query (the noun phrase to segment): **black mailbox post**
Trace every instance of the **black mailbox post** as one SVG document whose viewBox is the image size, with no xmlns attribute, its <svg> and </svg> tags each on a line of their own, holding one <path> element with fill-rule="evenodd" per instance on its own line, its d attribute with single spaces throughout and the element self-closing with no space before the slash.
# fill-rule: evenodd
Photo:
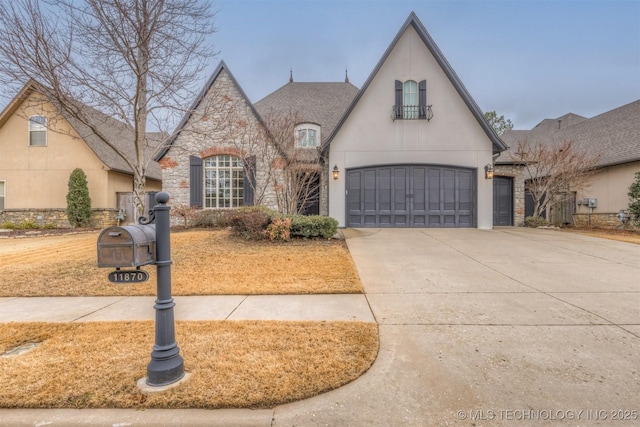
<svg viewBox="0 0 640 427">
<path fill-rule="evenodd" d="M 171 208 L 167 204 L 170 196 L 164 192 L 158 192 L 155 197 L 157 204 L 149 213 L 149 218 L 139 217 L 139 225 L 110 227 L 101 232 L 98 238 L 98 267 L 114 267 L 119 268 L 138 267 L 155 263 L 157 271 L 157 297 L 154 307 L 156 313 L 155 320 L 155 341 L 148 366 L 146 383 L 150 386 L 165 386 L 176 382 L 184 377 L 184 363 L 175 339 L 174 310 L 175 303 L 171 295 L 171 272 L 170 225 L 169 212 Z"/>
</svg>

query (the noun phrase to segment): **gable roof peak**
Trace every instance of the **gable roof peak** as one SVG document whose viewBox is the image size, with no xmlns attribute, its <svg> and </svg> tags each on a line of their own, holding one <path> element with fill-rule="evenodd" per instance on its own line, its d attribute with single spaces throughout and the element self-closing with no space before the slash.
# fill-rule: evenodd
<svg viewBox="0 0 640 427">
<path fill-rule="evenodd" d="M 172 146 L 176 139 L 188 122 L 193 113 L 204 99 L 211 88 L 222 72 L 224 70 L 235 87 L 236 88 L 259 122 L 263 122 L 260 116 L 242 88 L 224 61 L 221 59 L 218 65 L 209 78 L 202 89 L 189 108 L 165 145 L 165 147 L 154 159 L 155 161 L 159 161 L 165 156 Z"/>
<path fill-rule="evenodd" d="M 407 18 L 395 37 L 392 41 L 371 73 L 336 127 L 323 149 L 327 150 L 331 142 L 351 113 L 362 96 L 376 76 L 409 27 L 412 26 L 418 35 L 456 90 L 472 114 L 492 143 L 494 154 L 498 153 L 507 149 L 507 145 L 503 142 L 492 127 L 486 121 L 482 112 L 432 38 L 414 11 L 411 11 Z"/>
</svg>

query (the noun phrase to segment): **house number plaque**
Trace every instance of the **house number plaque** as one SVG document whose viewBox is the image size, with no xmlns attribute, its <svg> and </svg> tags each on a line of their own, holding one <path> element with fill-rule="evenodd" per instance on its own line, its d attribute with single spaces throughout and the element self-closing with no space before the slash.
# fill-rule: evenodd
<svg viewBox="0 0 640 427">
<path fill-rule="evenodd" d="M 149 279 L 149 275 L 146 271 L 140 270 L 117 270 L 109 273 L 108 278 L 110 282 L 115 283 L 139 283 L 147 281 Z"/>
</svg>

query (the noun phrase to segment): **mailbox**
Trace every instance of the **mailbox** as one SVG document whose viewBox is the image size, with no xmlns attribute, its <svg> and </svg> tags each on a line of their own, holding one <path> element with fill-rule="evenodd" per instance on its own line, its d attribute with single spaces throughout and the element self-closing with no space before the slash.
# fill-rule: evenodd
<svg viewBox="0 0 640 427">
<path fill-rule="evenodd" d="M 156 235 L 155 224 L 144 225 L 113 226 L 106 229 L 101 232 L 98 238 L 97 248 L 98 254 L 98 267 L 138 267 L 156 262 Z"/>
</svg>

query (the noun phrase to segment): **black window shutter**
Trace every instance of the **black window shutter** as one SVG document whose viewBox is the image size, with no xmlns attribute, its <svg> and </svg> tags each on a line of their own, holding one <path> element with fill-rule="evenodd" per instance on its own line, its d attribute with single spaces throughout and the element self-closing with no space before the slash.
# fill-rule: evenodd
<svg viewBox="0 0 640 427">
<path fill-rule="evenodd" d="M 256 156 L 250 156 L 244 159 L 244 167 L 243 190 L 243 202 L 245 206 L 251 206 L 255 204 L 254 197 L 254 191 L 256 184 L 256 179 L 255 175 L 256 167 Z"/>
<path fill-rule="evenodd" d="M 423 80 L 419 82 L 419 118 L 422 119 L 426 119 L 427 115 L 426 89 L 426 80 Z"/>
<path fill-rule="evenodd" d="M 397 79 L 395 82 L 395 118 L 400 120 L 403 116 L 403 83 Z"/>
<path fill-rule="evenodd" d="M 203 207 L 203 162 L 201 158 L 196 156 L 190 156 L 190 207 L 201 208 Z"/>
</svg>

